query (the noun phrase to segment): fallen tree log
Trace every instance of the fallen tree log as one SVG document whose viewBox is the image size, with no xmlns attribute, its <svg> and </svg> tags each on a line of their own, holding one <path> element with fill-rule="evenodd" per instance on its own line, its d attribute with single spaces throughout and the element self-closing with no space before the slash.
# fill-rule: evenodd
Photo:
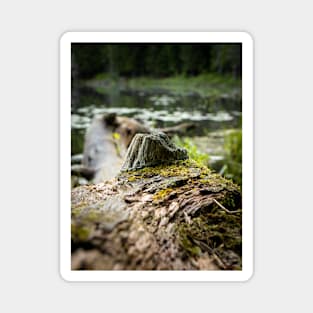
<svg viewBox="0 0 313 313">
<path fill-rule="evenodd" d="M 232 270 L 241 270 L 241 192 L 237 185 L 191 160 L 186 158 L 185 151 L 174 146 L 165 139 L 165 135 L 137 134 L 131 144 L 121 172 L 115 179 L 98 184 L 78 187 L 72 190 L 72 270 L 79 270 Z M 146 157 L 142 162 L 135 157 L 139 150 Z M 162 162 L 156 166 L 156 155 Z M 154 153 L 150 149 L 154 149 L 159 153 Z M 166 155 L 170 156 L 166 162 Z"/>
</svg>

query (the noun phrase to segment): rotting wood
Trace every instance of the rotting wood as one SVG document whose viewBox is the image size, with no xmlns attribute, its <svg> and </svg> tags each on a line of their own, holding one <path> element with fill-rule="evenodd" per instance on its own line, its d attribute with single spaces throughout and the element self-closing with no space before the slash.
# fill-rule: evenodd
<svg viewBox="0 0 313 313">
<path fill-rule="evenodd" d="M 158 166 L 138 168 L 138 164 L 152 164 L 147 157 L 144 162 L 127 162 L 124 170 L 112 181 L 98 184 L 78 187 L 72 190 L 72 270 L 88 269 L 93 270 L 241 270 L 241 193 L 239 187 L 219 175 L 189 159 L 181 160 L 172 158 Z M 227 211 L 221 209 L 222 205 Z"/>
</svg>

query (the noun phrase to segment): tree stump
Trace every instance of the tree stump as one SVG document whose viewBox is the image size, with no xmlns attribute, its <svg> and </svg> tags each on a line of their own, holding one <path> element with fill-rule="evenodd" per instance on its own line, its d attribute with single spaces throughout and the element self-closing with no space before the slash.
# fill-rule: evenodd
<svg viewBox="0 0 313 313">
<path fill-rule="evenodd" d="M 164 164 L 169 164 L 175 161 L 188 159 L 188 155 L 186 150 L 175 146 L 164 133 L 160 132 L 156 132 L 151 134 L 136 134 L 127 152 L 124 164 L 123 165 L 121 171 L 128 171 L 140 169 L 146 167 Z"/>
<path fill-rule="evenodd" d="M 170 142 L 165 134 L 153 134 L 137 134 L 129 147 L 125 161 L 120 173 L 115 179 L 95 185 L 80 186 L 72 190 L 72 270 L 241 270 L 241 193 L 239 187 L 219 175 L 189 159 L 186 151 L 175 146 Z"/>
</svg>

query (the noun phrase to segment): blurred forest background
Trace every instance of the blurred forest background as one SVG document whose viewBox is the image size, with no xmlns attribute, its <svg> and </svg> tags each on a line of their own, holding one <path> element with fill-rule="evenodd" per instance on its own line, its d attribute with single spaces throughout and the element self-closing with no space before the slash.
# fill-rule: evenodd
<svg viewBox="0 0 313 313">
<path fill-rule="evenodd" d="M 110 75 L 126 77 L 142 76 L 155 77 L 167 77 L 181 74 L 189 76 L 193 76 L 206 73 L 217 73 L 221 75 L 231 74 L 235 80 L 241 78 L 241 44 L 186 44 L 182 45 L 178 44 L 165 44 L 161 45 L 149 44 L 118 44 L 114 45 L 92 44 L 74 44 L 72 54 L 73 74 L 81 79 L 92 78 L 98 74 L 109 73 Z"/>
<path fill-rule="evenodd" d="M 186 122 L 193 123 L 194 127 L 182 134 L 176 135 L 173 139 L 175 143 L 186 148 L 193 159 L 212 168 L 219 173 L 241 185 L 241 164 L 242 160 L 241 151 L 242 133 L 241 128 L 241 87 L 242 61 L 241 44 L 94 44 L 72 44 L 72 164 L 81 160 L 85 133 L 93 117 L 98 114 L 113 113 L 134 118 L 141 121 L 150 127 L 158 128 L 171 126 Z"/>
</svg>

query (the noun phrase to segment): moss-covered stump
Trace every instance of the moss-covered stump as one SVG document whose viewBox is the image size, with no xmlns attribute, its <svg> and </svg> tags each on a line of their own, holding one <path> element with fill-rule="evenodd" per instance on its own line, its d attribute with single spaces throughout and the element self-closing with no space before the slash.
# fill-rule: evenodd
<svg viewBox="0 0 313 313">
<path fill-rule="evenodd" d="M 72 190 L 72 269 L 113 270 L 241 270 L 241 194 L 239 188 L 231 182 L 190 160 L 181 160 L 173 164 L 154 167 L 147 167 L 135 171 L 123 172 L 113 181 L 92 185 L 82 186 Z"/>
</svg>

